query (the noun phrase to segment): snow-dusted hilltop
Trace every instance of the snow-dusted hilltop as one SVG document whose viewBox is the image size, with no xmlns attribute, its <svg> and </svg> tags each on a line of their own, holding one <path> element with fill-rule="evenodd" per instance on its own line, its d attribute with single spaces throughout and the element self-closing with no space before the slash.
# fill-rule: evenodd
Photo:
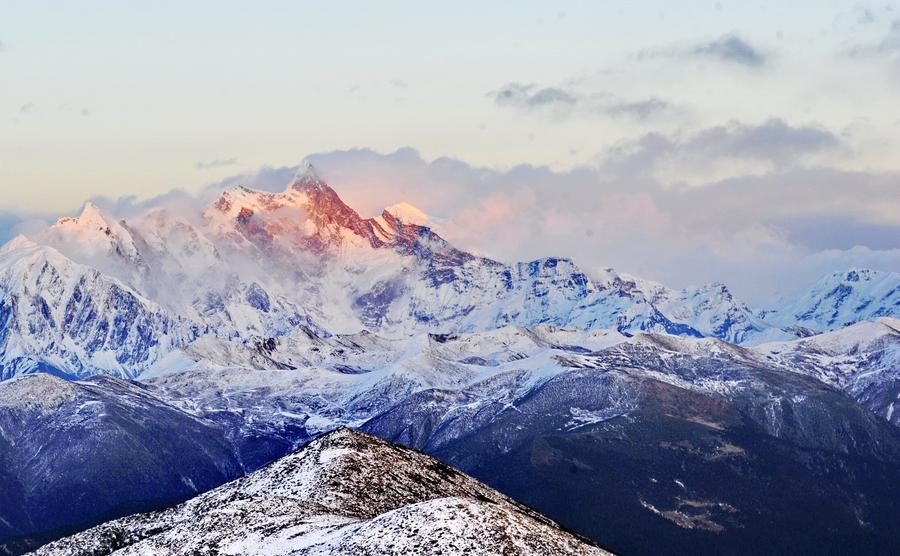
<svg viewBox="0 0 900 556">
<path fill-rule="evenodd" d="M 787 339 L 877 316 L 898 314 L 899 277 L 854 270 L 836 286 L 826 282 L 792 305 L 758 315 L 720 283 L 680 291 L 608 270 L 589 276 L 571 260 L 552 257 L 510 265 L 458 250 L 428 227 L 429 216 L 407 203 L 393 205 L 374 218 L 364 218 L 349 206 L 307 165 L 280 194 L 239 187 L 229 189 L 202 210 L 156 208 L 124 221 L 88 202 L 79 217 L 63 218 L 44 233 L 14 239 L 0 250 L 0 378 L 41 370 L 82 377 L 101 373 L 134 378 L 198 339 L 210 336 L 247 345 L 288 336 L 304 327 L 322 336 L 373 331 L 385 337 L 402 338 L 419 334 L 485 331 L 511 325 L 528 327 L 546 323 L 588 329 L 612 329 L 626 334 L 649 331 L 696 337 L 710 336 L 745 345 Z"/>
<path fill-rule="evenodd" d="M 255 473 L 197 497 L 174 509 L 116 520 L 38 549 L 37 555 L 79 556 L 172 554 L 293 555 L 433 555 L 458 556 L 500 554 L 546 556 L 610 554 L 563 530 L 550 520 L 522 506 L 469 477 L 425 455 L 348 429 L 339 429 Z"/>
<path fill-rule="evenodd" d="M 866 407 L 896 425 L 900 425 L 900 319 L 883 317 L 859 323 L 841 329 L 790 342 L 777 342 L 760 345 L 754 350 L 780 363 L 790 370 L 811 375 L 827 383 L 845 390 Z"/>
</svg>

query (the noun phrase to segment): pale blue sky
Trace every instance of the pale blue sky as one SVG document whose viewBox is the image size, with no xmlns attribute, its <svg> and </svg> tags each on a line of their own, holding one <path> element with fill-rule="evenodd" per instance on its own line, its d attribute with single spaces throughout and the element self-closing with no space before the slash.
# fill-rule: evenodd
<svg viewBox="0 0 900 556">
<path fill-rule="evenodd" d="M 591 162 L 608 147 L 651 131 L 685 130 L 735 120 L 758 123 L 775 116 L 794 124 L 820 124 L 866 147 L 847 164 L 883 167 L 897 164 L 885 154 L 884 142 L 897 147 L 897 130 L 894 104 L 899 85 L 886 61 L 848 57 L 850 47 L 879 44 L 896 17 L 883 3 L 821 2 L 450 2 L 159 2 L 140 4 L 117 2 L 0 2 L 0 119 L 0 204 L 18 208 L 73 208 L 91 194 L 132 193 L 146 195 L 178 186 L 195 187 L 210 180 L 264 165 L 292 164 L 310 153 L 364 146 L 385 152 L 412 145 L 427 158 L 451 155 L 480 166 L 507 167 L 518 163 L 549 164 L 558 169 Z M 533 114 L 498 107 L 490 94 L 511 82 L 574 90 L 602 105 L 659 98 L 673 108 L 646 120 L 602 114 L 602 108 L 563 115 L 552 109 Z M 687 53 L 701 45 L 732 34 L 757 50 L 766 62 L 757 68 Z"/>
<path fill-rule="evenodd" d="M 618 250 L 613 242 L 589 244 L 553 223 L 553 244 L 528 240 L 537 249 L 576 253 L 587 264 L 611 264 L 680 283 L 708 276 L 681 272 L 679 260 L 714 261 L 706 269 L 741 278 L 748 272 L 728 262 L 737 243 L 749 262 L 778 247 L 783 266 L 806 257 L 817 257 L 808 270 L 855 262 L 900 271 L 900 208 L 896 194 L 900 189 L 900 2 L 776 1 L 369 2 L 0 2 L 0 228 L 14 231 L 17 219 L 76 212 L 87 197 L 154 196 L 179 187 L 195 193 L 207 184 L 264 167 L 291 166 L 316 153 L 329 174 L 363 177 L 372 158 L 326 154 L 360 147 L 386 155 L 410 146 L 419 165 L 449 157 L 459 162 L 463 184 L 446 175 L 412 186 L 401 156 L 381 156 L 378 183 L 368 178 L 365 189 L 345 180 L 338 189 L 366 214 L 408 196 L 442 219 L 483 214 L 503 193 L 481 188 L 474 197 L 466 180 L 490 168 L 504 184 L 520 177 L 517 165 L 549 166 L 540 183 L 518 197 L 534 196 L 518 226 L 529 226 L 537 217 L 552 223 L 585 205 L 608 211 L 568 216 L 585 229 L 591 220 L 632 213 L 644 233 L 681 241 L 683 252 L 645 237 L 641 256 Z M 709 220 L 704 212 L 737 206 L 722 190 L 734 181 L 766 183 L 741 189 L 741 201 L 754 218 Z M 452 226 L 446 232 L 465 246 L 492 250 Z M 509 257 L 531 255 L 511 243 L 490 254 Z M 441 202 L 465 190 L 475 204 Z M 595 177 L 573 183 L 567 173 L 574 168 Z M 707 187 L 710 195 L 676 192 Z"/>
</svg>

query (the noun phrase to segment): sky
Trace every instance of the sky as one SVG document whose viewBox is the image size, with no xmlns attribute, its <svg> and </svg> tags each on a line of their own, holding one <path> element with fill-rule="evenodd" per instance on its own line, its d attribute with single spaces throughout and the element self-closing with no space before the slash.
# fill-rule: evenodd
<svg viewBox="0 0 900 556">
<path fill-rule="evenodd" d="M 443 234 L 462 247 L 508 261 L 551 254 L 571 256 L 588 271 L 608 266 L 681 287 L 720 279 L 748 300 L 761 300 L 802 285 L 823 273 L 856 265 L 900 272 L 900 2 L 761 1 L 385 2 L 78 2 L 0 2 L 0 238 L 31 229 L 62 214 L 76 214 L 86 199 L 98 199 L 123 214 L 176 194 L 197 197 L 236 181 L 271 189 L 306 157 L 349 203 L 366 216 L 401 200 L 425 209 Z"/>
</svg>

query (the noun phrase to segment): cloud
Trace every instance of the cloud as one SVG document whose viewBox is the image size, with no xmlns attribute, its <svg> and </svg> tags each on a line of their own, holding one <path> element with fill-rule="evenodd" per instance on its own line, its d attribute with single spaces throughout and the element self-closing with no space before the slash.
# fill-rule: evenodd
<svg viewBox="0 0 900 556">
<path fill-rule="evenodd" d="M 506 261 L 525 260 L 551 255 L 571 256 L 587 270 L 610 266 L 677 286 L 723 280 L 744 296 L 757 301 L 804 285 L 826 272 L 857 265 L 900 271 L 900 175 L 850 172 L 819 165 L 803 165 L 758 144 L 762 137 L 776 137 L 782 148 L 797 153 L 816 153 L 834 144 L 834 136 L 813 126 L 792 126 L 777 119 L 754 126 L 736 123 L 700 131 L 683 137 L 657 135 L 636 140 L 641 146 L 622 147 L 628 153 L 661 145 L 685 158 L 715 162 L 718 157 L 766 159 L 770 170 L 708 181 L 693 187 L 665 182 L 639 165 L 627 169 L 613 162 L 620 153 L 606 153 L 597 166 L 562 172 L 523 164 L 504 171 L 474 167 L 450 157 L 427 161 L 411 148 L 384 155 L 365 149 L 318 154 L 309 157 L 345 201 L 364 215 L 377 215 L 384 206 L 407 200 L 433 217 L 437 230 L 455 245 Z M 292 169 L 269 169 L 259 176 L 276 173 L 282 189 Z M 642 162 L 654 167 L 665 162 L 649 155 Z M 724 146 L 713 148 L 715 140 L 724 140 Z"/>
<path fill-rule="evenodd" d="M 733 122 L 727 125 L 713 127 L 700 131 L 681 143 L 680 149 L 705 154 L 709 156 L 730 157 L 748 157 L 782 163 L 788 162 L 802 155 L 836 147 L 840 144 L 840 140 L 832 133 L 822 128 L 814 126 L 792 126 L 780 119 L 771 119 L 759 125 L 751 125 Z"/>
<path fill-rule="evenodd" d="M 26 115 L 34 113 L 36 109 L 36 105 L 33 103 L 27 103 L 20 106 L 18 111 L 20 115 Z"/>
<path fill-rule="evenodd" d="M 238 162 L 237 158 L 232 158 L 225 159 L 218 159 L 207 161 L 200 161 L 196 163 L 196 168 L 201 170 L 231 166 L 236 165 Z"/>
<path fill-rule="evenodd" d="M 885 54 L 895 55 L 900 53 L 900 20 L 893 20 L 891 27 L 884 39 L 878 44 L 878 53 Z"/>
<path fill-rule="evenodd" d="M 891 58 L 900 57 L 900 19 L 895 19 L 891 23 L 883 38 L 879 42 L 858 44 L 850 48 L 849 53 L 850 56 L 863 58 L 868 57 L 886 57 Z"/>
<path fill-rule="evenodd" d="M 490 93 L 498 106 L 512 106 L 522 108 L 538 108 L 550 106 L 570 106 L 578 103 L 578 98 L 571 92 L 555 87 L 546 87 L 540 88 L 533 84 L 525 84 L 513 82 L 502 87 L 498 90 Z"/>
<path fill-rule="evenodd" d="M 878 48 L 879 53 L 892 55 L 900 53 L 900 20 L 894 20 L 885 38 L 879 43 Z"/>
<path fill-rule="evenodd" d="M 532 83 L 528 84 L 513 82 L 488 93 L 498 107 L 511 107 L 535 112 L 551 109 L 556 116 L 561 118 L 606 116 L 614 118 L 629 118 L 637 120 L 647 120 L 665 113 L 674 113 L 678 111 L 671 103 L 656 97 L 633 100 L 621 99 L 610 93 L 599 91 L 577 90 L 573 88 L 543 87 Z"/>
<path fill-rule="evenodd" d="M 633 141 L 626 142 L 607 152 L 600 159 L 607 171 L 630 178 L 636 176 L 652 177 L 661 183 L 672 184 L 682 182 L 700 184 L 739 175 L 756 175 L 780 168 L 804 164 L 824 155 L 837 153 L 845 148 L 839 138 L 829 131 L 814 125 L 793 126 L 780 119 L 772 119 L 757 125 L 735 122 L 703 129 L 684 135 L 666 135 L 651 133 Z"/>
<path fill-rule="evenodd" d="M 699 44 L 690 49 L 689 53 L 696 56 L 703 56 L 715 58 L 725 62 L 729 62 L 751 67 L 762 66 L 767 59 L 760 51 L 745 40 L 734 34 L 728 34 L 711 41 Z"/>
<path fill-rule="evenodd" d="M 18 213 L 12 211 L 0 211 L 0 246 L 20 234 L 28 234 L 45 229 L 51 223 L 56 221 L 60 215 L 56 214 Z"/>
<path fill-rule="evenodd" d="M 774 119 L 757 124 L 735 122 L 681 134 L 649 134 L 599 155 L 596 164 L 562 172 L 525 164 L 502 170 L 474 166 L 453 158 L 424 159 L 415 149 L 406 148 L 385 154 L 366 149 L 326 152 L 307 157 L 344 200 L 364 216 L 375 216 L 386 206 L 406 201 L 428 213 L 438 232 L 461 248 L 506 261 L 528 260 L 550 255 L 573 257 L 587 272 L 609 266 L 678 287 L 720 280 L 726 282 L 739 295 L 756 302 L 807 284 L 825 273 L 857 265 L 900 271 L 900 174 L 846 171 L 827 165 L 832 150 L 844 148 L 833 133 L 813 125 L 797 125 Z M 107 212 L 125 218 L 159 206 L 186 212 L 210 204 L 223 189 L 240 184 L 270 191 L 284 190 L 298 167 L 266 167 L 213 183 L 192 194 L 178 189 L 152 199 L 94 199 Z M 691 186 L 671 176 L 676 162 L 696 168 L 699 180 Z M 717 177 L 718 167 L 736 164 L 725 177 Z"/>
<path fill-rule="evenodd" d="M 605 112 L 611 116 L 629 116 L 641 120 L 645 120 L 658 113 L 667 111 L 673 109 L 672 105 L 668 102 L 655 97 L 630 102 L 626 101 L 615 103 L 605 108 Z"/>
<path fill-rule="evenodd" d="M 642 50 L 637 54 L 638 59 L 660 58 L 705 58 L 728 64 L 733 64 L 750 68 L 757 68 L 765 65 L 768 61 L 769 56 L 745 39 L 734 33 L 729 33 L 714 39 L 685 45 L 678 45 L 662 48 Z"/>
</svg>

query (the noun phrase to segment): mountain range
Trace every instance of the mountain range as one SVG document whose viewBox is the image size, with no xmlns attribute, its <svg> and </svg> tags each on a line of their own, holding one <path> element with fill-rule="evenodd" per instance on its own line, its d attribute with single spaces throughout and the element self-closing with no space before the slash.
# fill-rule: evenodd
<svg viewBox="0 0 900 556">
<path fill-rule="evenodd" d="M 625 333 L 646 331 L 696 337 L 713 337 L 744 345 L 796 338 L 879 317 L 900 315 L 900 275 L 859 269 L 827 276 L 805 292 L 776 308 L 754 311 L 719 283 L 679 291 L 609 269 L 591 277 L 570 260 L 553 257 L 508 265 L 454 248 L 426 225 L 428 217 L 410 205 L 391 206 L 376 218 L 363 218 L 346 204 L 307 166 L 281 194 L 235 187 L 197 214 L 161 207 L 129 219 L 114 219 L 89 202 L 79 217 L 65 218 L 34 238 L 17 237 L 0 250 L 0 377 L 7 378 L 24 372 L 45 371 L 80 377 L 101 374 L 135 378 L 162 364 L 168 354 L 207 336 L 241 342 L 288 336 L 303 325 L 321 334 L 346 334 L 366 330 L 390 337 L 481 331 L 512 325 L 530 327 L 545 323 L 589 329 L 612 329 Z"/>
<path fill-rule="evenodd" d="M 429 217 L 411 205 L 393 205 L 374 218 L 362 218 L 307 166 L 281 194 L 233 187 L 203 209 L 161 208 L 118 220 L 89 202 L 79 217 L 63 219 L 44 232 L 14 239 L 0 250 L 0 397 L 0 547 L 13 554 L 98 523 L 135 512 L 171 509 L 106 524 L 68 542 L 137 554 L 138 547 L 169 547 L 175 538 L 197 538 L 197 548 L 229 545 L 239 552 L 232 518 L 212 517 L 205 537 L 195 530 L 199 509 L 225 501 L 249 519 L 259 542 L 326 514 L 338 516 L 301 534 L 363 543 L 357 532 L 413 527 L 438 515 L 482 515 L 469 501 L 450 508 L 407 497 L 359 514 L 321 509 L 320 493 L 291 500 L 288 514 L 241 489 L 283 465 L 292 466 L 319 437 L 352 444 L 385 446 L 340 428 L 347 426 L 426 452 L 601 545 L 621 553 L 888 553 L 900 540 L 892 519 L 900 513 L 900 319 L 900 275 L 861 269 L 832 274 L 773 308 L 753 310 L 721 284 L 678 290 L 611 270 L 586 274 L 571 260 L 552 257 L 509 265 L 454 248 L 429 226 Z M 502 505 L 491 515 L 515 528 L 538 526 Z M 423 541 L 408 528 L 402 537 Z M 111 549 L 108 539 L 128 539 Z"/>
</svg>

